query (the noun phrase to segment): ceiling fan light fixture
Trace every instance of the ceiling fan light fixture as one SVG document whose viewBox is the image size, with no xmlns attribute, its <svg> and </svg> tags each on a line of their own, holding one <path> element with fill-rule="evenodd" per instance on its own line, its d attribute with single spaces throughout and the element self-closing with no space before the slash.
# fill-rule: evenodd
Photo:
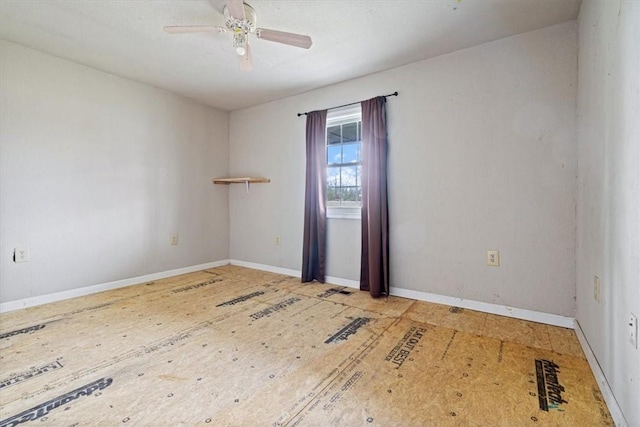
<svg viewBox="0 0 640 427">
<path fill-rule="evenodd" d="M 233 47 L 237 55 L 238 62 L 242 71 L 251 71 L 253 64 L 251 49 L 249 38 L 251 33 L 259 39 L 306 49 L 310 48 L 312 44 L 311 38 L 305 35 L 261 28 L 256 27 L 256 11 L 242 0 L 224 0 L 225 4 L 223 11 L 225 19 L 225 27 L 196 25 L 192 26 L 164 26 L 164 31 L 171 34 L 206 32 L 229 32 L 233 34 Z"/>
<path fill-rule="evenodd" d="M 246 52 L 247 42 L 247 35 L 242 32 L 235 32 L 234 37 L 233 47 L 235 48 L 236 52 L 239 56 L 244 56 Z"/>
</svg>

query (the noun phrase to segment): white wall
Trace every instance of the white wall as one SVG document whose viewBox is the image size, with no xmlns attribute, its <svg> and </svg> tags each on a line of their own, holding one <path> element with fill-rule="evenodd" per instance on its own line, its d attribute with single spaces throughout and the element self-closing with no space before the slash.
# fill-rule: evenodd
<svg viewBox="0 0 640 427">
<path fill-rule="evenodd" d="M 581 6 L 579 32 L 578 154 L 579 160 L 577 242 L 577 318 L 630 426 L 640 426 L 640 350 L 633 348 L 628 341 L 628 314 L 640 315 L 640 4 L 632 1 L 612 2 L 584 1 Z M 596 302 L 593 296 L 593 282 L 595 274 L 601 278 L 601 300 Z"/>
<path fill-rule="evenodd" d="M 228 258 L 228 190 L 210 183 L 213 177 L 226 175 L 228 168 L 228 114 L 167 92 L 79 65 L 4 41 L 0 41 L 0 89 L 2 96 L 0 107 L 0 302 L 14 301 Z M 11 261 L 14 246 L 28 247 L 31 261 L 18 264 Z M 169 246 L 169 235 L 179 232 L 179 246 Z"/>
<path fill-rule="evenodd" d="M 577 41 L 576 22 L 569 22 L 379 73 L 263 105 L 232 112 L 230 119 L 230 173 L 271 177 L 272 183 L 253 186 L 249 195 L 241 188 L 230 189 L 231 234 L 230 255 L 233 259 L 299 270 L 301 265 L 305 152 L 305 119 L 295 113 L 339 105 L 397 91 L 401 94 L 388 100 L 391 273 L 391 286 L 570 316 L 575 315 L 575 187 L 577 170 L 575 134 Z M 359 221 L 329 220 L 328 275 L 359 280 Z M 485 261 L 487 249 L 500 249 L 501 267 L 486 267 Z M 273 236 L 281 235 L 281 246 L 273 246 Z"/>
</svg>

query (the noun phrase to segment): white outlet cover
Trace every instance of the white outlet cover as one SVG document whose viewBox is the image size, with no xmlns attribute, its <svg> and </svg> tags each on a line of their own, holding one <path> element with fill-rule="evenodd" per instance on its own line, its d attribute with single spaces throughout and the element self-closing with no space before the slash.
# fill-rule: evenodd
<svg viewBox="0 0 640 427">
<path fill-rule="evenodd" d="M 487 253 L 487 264 L 488 266 L 492 266 L 499 267 L 500 264 L 499 259 L 499 251 L 497 250 L 488 250 Z"/>
<path fill-rule="evenodd" d="M 14 262 L 18 263 L 27 262 L 29 261 L 29 253 L 27 248 L 21 247 L 17 247 L 15 248 L 14 249 Z"/>
</svg>

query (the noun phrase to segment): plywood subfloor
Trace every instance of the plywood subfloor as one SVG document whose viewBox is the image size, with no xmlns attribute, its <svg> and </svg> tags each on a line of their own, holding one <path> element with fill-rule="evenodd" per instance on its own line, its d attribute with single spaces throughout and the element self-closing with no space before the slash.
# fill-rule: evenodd
<svg viewBox="0 0 640 427">
<path fill-rule="evenodd" d="M 228 425 L 311 426 L 326 425 L 419 426 L 614 425 L 577 340 L 571 330 L 403 298 L 371 299 L 367 293 L 332 285 L 299 283 L 299 279 L 232 266 L 227 266 L 0 315 L 0 427 L 32 424 L 58 426 L 101 425 Z"/>
</svg>

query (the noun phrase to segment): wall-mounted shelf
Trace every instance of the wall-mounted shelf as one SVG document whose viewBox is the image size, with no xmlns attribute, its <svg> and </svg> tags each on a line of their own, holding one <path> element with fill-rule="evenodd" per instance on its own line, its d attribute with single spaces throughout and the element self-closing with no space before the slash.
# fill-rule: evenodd
<svg viewBox="0 0 640 427">
<path fill-rule="evenodd" d="M 231 184 L 242 183 L 246 184 L 247 194 L 249 191 L 249 187 L 250 183 L 269 183 L 271 179 L 260 177 L 235 177 L 231 178 L 217 178 L 213 179 L 213 183 L 216 184 L 230 185 Z"/>
<path fill-rule="evenodd" d="M 228 185 L 234 183 L 269 183 L 270 179 L 265 178 L 249 177 L 240 177 L 238 178 L 219 178 L 213 179 L 213 184 L 223 184 Z"/>
</svg>

